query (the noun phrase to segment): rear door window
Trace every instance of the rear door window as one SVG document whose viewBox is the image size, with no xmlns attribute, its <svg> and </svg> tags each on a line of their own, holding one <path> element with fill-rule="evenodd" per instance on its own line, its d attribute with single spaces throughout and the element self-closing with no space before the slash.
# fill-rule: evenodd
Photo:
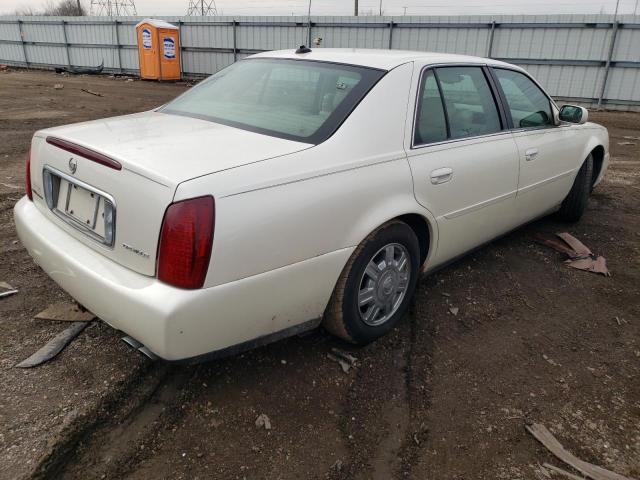
<svg viewBox="0 0 640 480">
<path fill-rule="evenodd" d="M 443 103 L 435 76 L 433 70 L 428 70 L 422 77 L 419 96 L 418 107 L 414 132 L 414 144 L 418 145 L 439 142 L 448 139 L 447 126 Z"/>
<path fill-rule="evenodd" d="M 550 100 L 538 86 L 529 78 L 525 75 L 516 71 L 496 68 L 494 71 L 502 89 L 512 118 L 514 127 L 519 128 L 537 128 L 546 127 L 554 124 Z"/>
<path fill-rule="evenodd" d="M 451 139 L 456 139 L 489 134 L 501 131 L 502 127 L 500 117 L 492 91 L 481 67 L 442 67 L 435 70 L 440 85 L 448 119 Z"/>
</svg>

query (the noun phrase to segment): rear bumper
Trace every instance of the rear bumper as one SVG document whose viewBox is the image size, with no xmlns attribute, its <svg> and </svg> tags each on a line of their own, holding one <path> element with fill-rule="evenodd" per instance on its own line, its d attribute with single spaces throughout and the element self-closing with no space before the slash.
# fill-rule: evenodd
<svg viewBox="0 0 640 480">
<path fill-rule="evenodd" d="M 294 327 L 312 319 L 321 317 L 339 275 L 353 249 L 340 250 L 282 268 L 211 288 L 196 290 L 182 290 L 163 283 L 154 278 L 136 273 L 108 259 L 79 242 L 47 219 L 25 196 L 14 207 L 14 216 L 18 236 L 36 263 L 59 285 L 79 302 L 113 327 L 122 330 L 143 344 L 159 357 L 169 360 L 180 360 L 210 353 Z"/>
</svg>

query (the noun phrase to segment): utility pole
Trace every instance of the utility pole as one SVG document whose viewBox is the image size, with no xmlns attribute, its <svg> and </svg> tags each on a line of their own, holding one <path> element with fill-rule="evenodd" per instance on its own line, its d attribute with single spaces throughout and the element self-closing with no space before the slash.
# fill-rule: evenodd
<svg viewBox="0 0 640 480">
<path fill-rule="evenodd" d="M 406 6 L 401 7 L 404 9 L 404 14 L 402 15 L 406 16 L 407 9 L 408 7 Z"/>
<path fill-rule="evenodd" d="M 77 15 L 82 15 L 82 12 L 81 7 L 80 0 L 77 0 Z M 637 7 L 637 4 L 636 5 Z"/>
<path fill-rule="evenodd" d="M 217 9 L 216 5 L 215 0 L 189 0 L 187 16 L 216 16 L 222 14 Z"/>
<path fill-rule="evenodd" d="M 89 11 L 91 15 L 98 16 L 136 16 L 137 14 L 135 3 L 135 0 L 91 0 Z M 76 0 L 76 4 L 80 5 L 80 1 Z"/>
<path fill-rule="evenodd" d="M 303 41 L 302 45 L 306 45 L 309 47 L 311 46 L 310 35 L 310 31 L 311 23 L 310 19 L 311 5 L 311 0 L 309 0 L 308 8 L 307 25 L 307 42 Z"/>
<path fill-rule="evenodd" d="M 614 14 L 614 24 L 615 22 L 616 21 L 619 7 L 620 0 L 617 0 Z"/>
<path fill-rule="evenodd" d="M 639 0 L 636 0 L 634 8 L 634 15 L 637 15 L 637 11 L 639 2 Z"/>
<path fill-rule="evenodd" d="M 359 12 L 358 4 L 358 0 L 354 0 L 354 16 L 358 16 L 358 10 Z"/>
<path fill-rule="evenodd" d="M 379 15 L 382 16 L 383 12 L 382 8 L 382 4 L 383 0 L 380 0 L 379 5 Z"/>
</svg>

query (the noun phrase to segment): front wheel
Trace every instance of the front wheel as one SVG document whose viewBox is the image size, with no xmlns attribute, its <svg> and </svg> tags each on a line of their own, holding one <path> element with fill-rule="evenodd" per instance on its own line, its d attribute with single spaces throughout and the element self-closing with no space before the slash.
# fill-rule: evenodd
<svg viewBox="0 0 640 480">
<path fill-rule="evenodd" d="M 420 255 L 418 239 L 412 229 L 405 223 L 398 221 L 390 221 L 375 230 L 358 246 L 345 267 L 338 281 L 327 308 L 323 322 L 324 327 L 333 334 L 352 343 L 364 345 L 376 339 L 390 331 L 406 313 L 417 283 Z"/>
<path fill-rule="evenodd" d="M 557 216 L 562 220 L 568 222 L 577 222 L 582 216 L 587 206 L 592 187 L 593 163 L 593 156 L 590 154 L 581 167 L 574 181 L 574 183 L 569 193 L 562 203 Z"/>
</svg>

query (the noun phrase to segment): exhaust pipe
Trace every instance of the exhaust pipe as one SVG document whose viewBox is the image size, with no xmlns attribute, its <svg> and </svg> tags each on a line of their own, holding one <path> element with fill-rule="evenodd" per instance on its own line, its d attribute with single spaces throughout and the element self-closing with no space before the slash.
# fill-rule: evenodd
<svg viewBox="0 0 640 480">
<path fill-rule="evenodd" d="M 157 361 L 159 357 L 158 357 L 145 346 L 133 338 L 129 336 L 124 336 L 126 337 L 122 337 L 122 340 L 134 349 L 143 354 L 153 361 Z"/>
</svg>

